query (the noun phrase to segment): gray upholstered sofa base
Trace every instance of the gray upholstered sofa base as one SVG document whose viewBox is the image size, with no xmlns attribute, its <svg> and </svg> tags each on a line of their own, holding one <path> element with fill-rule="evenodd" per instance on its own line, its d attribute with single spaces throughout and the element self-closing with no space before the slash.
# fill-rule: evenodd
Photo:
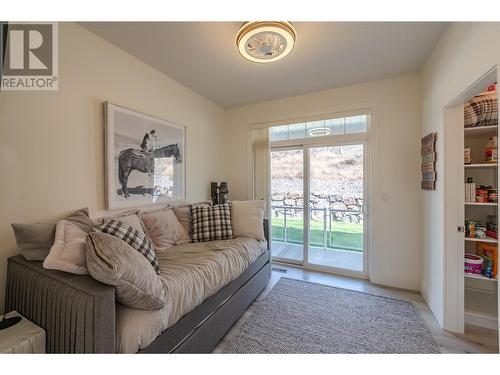
<svg viewBox="0 0 500 375">
<path fill-rule="evenodd" d="M 8 259 L 8 267 L 5 312 L 16 310 L 27 318 L 46 330 L 47 342 L 46 348 L 48 353 L 115 353 L 115 291 L 113 287 L 101 283 L 88 276 L 75 275 L 58 271 L 44 269 L 41 262 L 26 261 L 22 256 L 15 256 Z M 244 311 L 266 286 L 270 277 L 270 251 L 267 250 L 239 276 L 182 318 L 174 325 L 166 330 L 149 346 L 141 352 L 147 353 L 209 353 Z"/>
</svg>

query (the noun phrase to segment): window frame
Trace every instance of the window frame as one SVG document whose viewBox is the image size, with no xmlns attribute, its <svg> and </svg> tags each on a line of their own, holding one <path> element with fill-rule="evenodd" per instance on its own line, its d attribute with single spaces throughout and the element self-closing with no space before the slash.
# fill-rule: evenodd
<svg viewBox="0 0 500 375">
<path fill-rule="evenodd" d="M 279 121 L 272 123 L 261 124 L 262 127 L 269 127 L 269 141 L 270 147 L 285 147 L 301 145 L 312 145 L 335 142 L 347 142 L 368 140 L 371 129 L 371 123 L 372 111 L 368 108 L 365 108 L 357 110 L 338 112 L 333 113 Z M 277 127 L 312 122 L 316 121 L 333 120 L 339 118 L 351 117 L 365 115 L 367 116 L 366 132 L 362 132 L 341 134 L 335 134 L 323 136 L 301 138 L 272 141 L 271 136 L 272 128 Z"/>
</svg>

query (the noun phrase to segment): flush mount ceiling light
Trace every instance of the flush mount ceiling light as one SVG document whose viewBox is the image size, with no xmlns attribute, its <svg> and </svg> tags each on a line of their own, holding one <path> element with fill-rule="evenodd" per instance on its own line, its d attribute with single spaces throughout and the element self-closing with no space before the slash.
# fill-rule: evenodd
<svg viewBox="0 0 500 375">
<path fill-rule="evenodd" d="M 309 129 L 308 131 L 308 135 L 311 137 L 325 136 L 330 134 L 331 132 L 332 131 L 328 128 L 324 127 L 319 127 L 317 128 Z"/>
<path fill-rule="evenodd" d="M 296 33 L 294 28 L 289 22 L 267 21 L 254 21 L 245 23 L 238 32 L 236 42 L 240 54 L 245 58 L 251 61 L 261 63 L 267 63 L 277 61 L 288 55 L 292 50 L 294 46 L 296 38 Z"/>
</svg>

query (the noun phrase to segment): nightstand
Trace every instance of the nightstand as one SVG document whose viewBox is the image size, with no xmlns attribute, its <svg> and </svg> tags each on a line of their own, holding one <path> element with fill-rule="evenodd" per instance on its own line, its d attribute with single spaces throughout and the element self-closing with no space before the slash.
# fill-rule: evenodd
<svg viewBox="0 0 500 375">
<path fill-rule="evenodd" d="M 15 325 L 0 331 L 0 353 L 38 353 L 36 354 L 45 353 L 46 343 L 46 335 L 44 330 L 30 321 L 23 317 L 15 311 L 6 314 L 6 317 L 21 316 L 22 320 Z M 0 319 L 4 317 L 1 315 Z"/>
</svg>

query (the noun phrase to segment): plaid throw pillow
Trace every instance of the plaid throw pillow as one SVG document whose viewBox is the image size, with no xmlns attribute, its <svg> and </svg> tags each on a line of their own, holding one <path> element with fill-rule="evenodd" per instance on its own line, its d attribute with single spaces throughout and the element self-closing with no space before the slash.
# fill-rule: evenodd
<svg viewBox="0 0 500 375">
<path fill-rule="evenodd" d="M 192 222 L 192 242 L 203 242 L 217 240 L 233 239 L 233 234 L 231 224 L 231 214 L 230 203 L 226 203 L 211 207 L 207 206 L 191 206 Z"/>
<path fill-rule="evenodd" d="M 141 253 L 151 263 L 157 274 L 159 274 L 159 265 L 158 260 L 155 254 L 154 248 L 150 241 L 141 233 L 136 229 L 131 226 L 117 220 L 111 219 L 98 227 L 97 230 L 107 234 L 112 235 L 122 240 Z"/>
</svg>

